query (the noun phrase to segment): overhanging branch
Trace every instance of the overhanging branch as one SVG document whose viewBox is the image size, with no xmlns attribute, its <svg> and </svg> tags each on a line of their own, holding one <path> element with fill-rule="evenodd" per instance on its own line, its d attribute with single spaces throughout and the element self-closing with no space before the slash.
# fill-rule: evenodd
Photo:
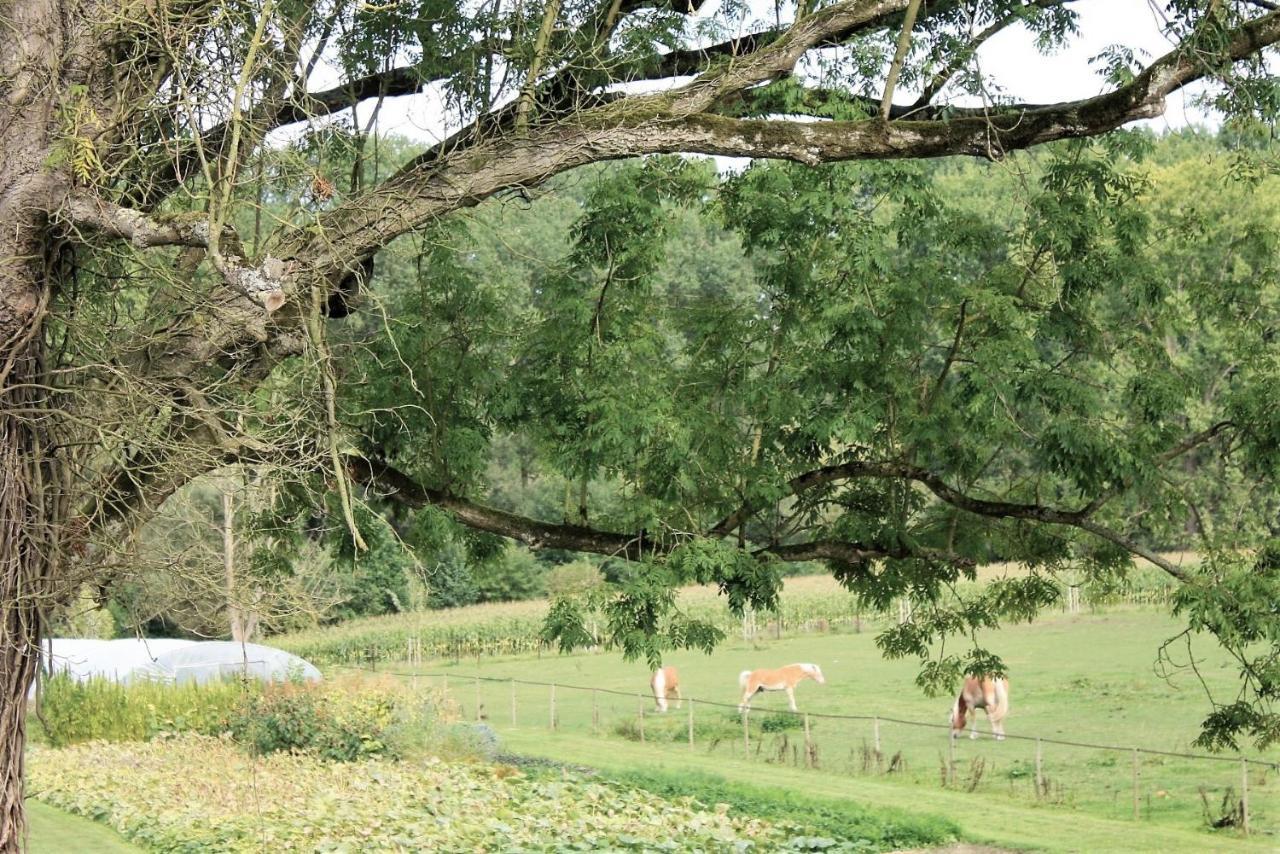
<svg viewBox="0 0 1280 854">
<path fill-rule="evenodd" d="M 1158 116 L 1169 94 L 1210 72 L 1201 57 L 1180 49 L 1164 55 L 1125 86 L 1095 97 L 1056 104 L 994 107 L 981 114 L 961 114 L 954 118 L 809 122 L 735 119 L 708 112 L 733 93 L 785 73 L 813 42 L 853 20 L 869 20 L 882 4 L 841 4 L 833 6 L 794 26 L 785 36 L 727 68 L 672 92 L 632 96 L 582 111 L 572 118 L 531 127 L 527 135 L 503 135 L 415 161 L 373 191 L 322 215 L 314 229 L 281 238 L 296 243 L 281 249 L 282 257 L 296 257 L 329 272 L 340 272 L 350 257 L 365 257 L 399 235 L 514 186 L 531 185 L 586 163 L 658 153 L 695 153 L 787 159 L 810 164 L 843 160 L 939 157 L 960 154 L 992 158 L 1049 141 L 1098 135 L 1137 119 Z M 1225 58 L 1235 60 L 1255 54 L 1280 40 L 1280 13 L 1272 13 L 1244 23 L 1225 37 Z"/>
<path fill-rule="evenodd" d="M 518 541 L 532 549 L 562 549 L 632 560 L 666 554 L 678 546 L 681 540 L 657 540 L 646 532 L 624 533 L 604 531 L 579 525 L 548 523 L 513 514 L 437 490 L 426 488 L 404 473 L 385 463 L 358 457 L 348 457 L 346 464 L 352 480 L 383 492 L 386 498 L 415 508 L 433 506 L 444 510 L 464 526 Z M 831 540 L 819 540 L 811 542 L 769 545 L 754 552 L 788 562 L 827 560 L 843 563 L 855 563 L 884 558 L 917 558 L 963 566 L 973 566 L 971 559 L 934 549 L 909 547 L 902 544 L 855 543 Z"/>
</svg>

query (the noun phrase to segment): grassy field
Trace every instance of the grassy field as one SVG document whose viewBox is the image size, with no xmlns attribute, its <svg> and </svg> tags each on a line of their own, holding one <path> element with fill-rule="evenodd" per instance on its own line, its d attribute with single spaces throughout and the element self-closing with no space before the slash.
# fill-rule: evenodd
<svg viewBox="0 0 1280 854">
<path fill-rule="evenodd" d="M 531 654 L 548 651 L 538 637 L 550 603 L 544 599 L 504 603 L 492 603 L 433 611 L 420 611 L 351 620 L 335 626 L 326 626 L 272 637 L 272 644 L 322 665 L 355 665 L 403 659 L 412 644 L 427 658 L 452 659 Z M 786 578 L 779 605 L 784 634 L 806 633 L 823 624 L 884 625 L 897 614 L 894 605 L 879 613 L 868 611 L 830 576 L 824 574 Z M 1108 607 L 1120 604 L 1165 604 L 1173 586 L 1168 576 L 1149 565 L 1138 563 L 1119 587 L 1083 586 L 1080 590 L 1083 603 Z M 681 610 L 688 616 L 710 623 L 729 635 L 742 635 L 743 621 L 731 614 L 715 585 L 682 587 L 678 595 Z M 991 564 L 978 568 L 976 581 L 958 584 L 958 590 L 969 591 L 992 579 L 1024 575 L 1028 570 L 1019 564 Z M 777 614 L 759 613 L 750 620 L 760 634 L 775 632 Z M 1177 565 L 1191 565 L 1197 558 L 1187 552 L 1165 555 Z"/>
<path fill-rule="evenodd" d="M 678 780 L 692 774 L 715 775 L 732 780 L 741 780 L 876 810 L 896 810 L 947 817 L 960 826 L 966 840 L 1014 849 L 1062 852 L 1178 851 L 1187 852 L 1276 851 L 1276 838 L 1257 836 L 1243 839 L 1233 834 L 1204 832 L 1165 824 L 1119 820 L 1026 805 L 998 797 L 976 800 L 974 795 L 938 788 L 909 788 L 884 777 L 850 776 L 760 764 L 698 752 L 688 753 L 671 748 L 663 751 L 633 742 L 604 741 L 585 735 L 562 732 L 552 735 L 525 728 L 503 733 L 510 749 L 525 754 L 574 760 L 625 777 L 632 768 L 643 767 Z"/>
<path fill-rule="evenodd" d="M 746 768 L 745 774 L 760 774 L 759 761 L 772 761 L 771 776 L 787 766 L 788 779 L 812 787 L 830 787 L 836 779 L 873 786 L 896 807 L 936 802 L 950 819 L 995 801 L 1059 828 L 1035 837 L 1043 845 L 1084 817 L 1122 824 L 1131 833 L 1160 830 L 1205 846 L 1232 845 L 1233 836 L 1205 832 L 1205 812 L 1221 816 L 1223 799 L 1240 794 L 1241 764 L 1140 755 L 1138 760 L 1139 822 L 1133 823 L 1133 754 L 1049 744 L 1043 745 L 1043 767 L 1048 791 L 1037 798 L 1034 783 L 1035 741 L 991 741 L 981 720 L 982 739 L 957 743 L 954 781 L 942 788 L 949 747 L 945 730 L 880 722 L 881 757 L 874 756 L 872 722 L 813 718 L 811 724 L 819 771 L 804 771 L 803 733 L 795 727 L 762 731 L 765 715 L 755 714 L 750 755 L 756 766 L 745 765 L 741 724 L 732 710 L 695 703 L 695 749 L 687 747 L 687 712 L 645 716 L 646 745 L 637 744 L 639 713 L 647 680 L 646 667 L 605 654 L 498 659 L 428 668 L 449 674 L 450 688 L 466 715 L 474 716 L 478 694 L 470 675 L 557 683 L 556 710 L 560 735 L 549 741 L 550 689 L 515 685 L 517 727 L 511 729 L 511 685 L 480 682 L 479 699 L 483 716 L 506 733 L 512 746 L 569 761 L 598 765 L 603 755 L 629 767 L 646 767 L 659 758 Z M 1201 752 L 1189 746 L 1209 705 L 1195 676 L 1185 670 L 1165 679 L 1153 670 L 1156 648 L 1179 629 L 1171 618 L 1149 610 L 1121 609 L 1098 615 L 1058 616 L 995 633 L 983 640 L 1006 659 L 1013 683 L 1009 734 L 1160 750 Z M 719 703 L 734 703 L 739 670 L 803 660 L 820 664 L 829 684 L 804 683 L 798 691 L 802 711 L 893 718 L 945 724 L 949 700 L 924 697 L 914 685 L 914 662 L 885 662 L 874 647 L 873 633 L 812 635 L 761 643 L 728 642 L 710 657 L 686 652 L 668 661 L 680 668 L 687 696 Z M 1266 845 L 1280 845 L 1280 784 L 1275 771 L 1255 766 L 1249 780 L 1251 823 Z M 1193 645 L 1199 671 L 1210 687 L 1228 692 L 1235 676 L 1227 658 L 1207 641 Z M 783 695 L 765 695 L 754 704 L 759 709 L 785 709 Z M 604 739 L 583 738 L 592 730 L 594 701 Z M 638 693 L 632 697 L 572 689 L 568 685 Z M 1280 761 L 1280 752 L 1272 751 L 1263 758 Z"/>
<path fill-rule="evenodd" d="M 88 819 L 76 816 L 29 798 L 26 803 L 29 826 L 29 839 L 25 851 L 29 854 L 113 854 L 133 854 L 142 850 L 126 841 L 111 829 Z"/>
</svg>

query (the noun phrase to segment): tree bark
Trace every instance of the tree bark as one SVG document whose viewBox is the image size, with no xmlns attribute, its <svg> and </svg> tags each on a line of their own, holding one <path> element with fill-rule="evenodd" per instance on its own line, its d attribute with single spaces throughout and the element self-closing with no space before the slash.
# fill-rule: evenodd
<svg viewBox="0 0 1280 854">
<path fill-rule="evenodd" d="M 44 615 L 52 605 L 57 561 L 53 497 L 49 494 L 55 463 L 42 436 L 47 402 L 41 389 L 40 326 L 43 303 L 39 280 L 30 267 L 0 269 L 0 693 L 0 852 L 18 851 L 25 832 L 23 801 L 24 755 L 28 691 L 37 670 Z M 15 234 L 0 215 L 0 229 Z M 6 254 L 6 241 L 0 239 L 0 258 Z"/>
<path fill-rule="evenodd" d="M 38 666 L 43 617 L 50 605 L 56 557 L 51 551 L 53 522 L 48 511 L 53 505 L 43 486 L 53 467 L 41 439 L 43 402 L 39 384 L 39 308 L 36 282 L 12 270 L 0 275 L 0 341 L 7 345 L 0 349 L 0 693 L 0 852 L 18 851 L 25 832 L 23 792 L 27 696 Z"/>
<path fill-rule="evenodd" d="M 6 26 L 0 36 L 0 452 L 0 852 L 18 852 L 25 836 L 24 761 L 28 692 L 37 670 L 44 615 L 49 611 L 58 556 L 50 547 L 55 544 L 52 491 L 53 457 L 42 434 L 47 428 L 47 402 L 42 382 L 41 325 L 48 301 L 47 283 L 56 245 L 50 240 L 46 201 L 58 186 L 58 179 L 44 167 L 56 124 L 57 66 L 65 47 L 57 4 L 18 3 L 2 10 Z"/>
</svg>

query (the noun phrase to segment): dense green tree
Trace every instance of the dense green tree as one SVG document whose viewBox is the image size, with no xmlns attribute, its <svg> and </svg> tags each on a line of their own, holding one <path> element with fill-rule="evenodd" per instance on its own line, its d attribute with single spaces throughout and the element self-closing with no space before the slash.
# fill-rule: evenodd
<svg viewBox="0 0 1280 854">
<path fill-rule="evenodd" d="M 18 847 L 26 699 L 44 622 L 88 583 L 109 586 L 133 530 L 188 481 L 231 464 L 326 472 L 321 482 L 359 555 L 370 548 L 358 484 L 431 503 L 465 525 L 533 543 L 641 558 L 682 545 L 662 567 L 641 575 L 612 614 L 627 637 L 645 636 L 668 583 L 692 576 L 720 580 L 733 603 L 770 603 L 777 571 L 744 546 L 748 539 L 774 558 L 821 557 L 838 561 L 846 577 L 868 576 L 863 557 L 914 559 L 918 571 L 887 571 L 886 590 L 908 575 L 925 593 L 960 567 L 945 537 L 909 538 L 920 512 L 947 526 L 910 482 L 965 514 L 1007 505 L 989 535 L 1049 555 L 1060 538 L 1017 523 L 1029 515 L 1090 531 L 1129 549 L 1110 508 L 1029 510 L 1073 487 L 1093 503 L 1123 484 L 1146 488 L 1151 448 L 1183 442 L 1153 423 L 1097 425 L 1080 406 L 1027 439 L 1000 412 L 1015 392 L 1032 400 L 1032 428 L 1065 389 L 1092 389 L 1081 375 L 1062 383 L 1026 336 L 1047 333 L 1046 350 L 1098 352 L 1095 306 L 1131 267 L 1140 234 L 1117 210 L 1131 191 L 1094 160 L 1058 167 L 1011 263 L 976 258 L 991 229 L 964 228 L 922 191 L 917 167 L 861 173 L 752 170 L 730 196 L 749 250 L 762 253 L 766 299 L 717 314 L 693 304 L 659 332 L 645 325 L 645 298 L 659 283 L 668 205 L 697 203 L 698 170 L 661 160 L 600 185 L 562 259 L 529 298 L 533 334 L 521 337 L 520 375 L 554 396 L 546 402 L 502 381 L 507 370 L 469 315 L 487 310 L 495 284 L 466 277 L 466 261 L 423 247 L 424 263 L 442 265 L 416 296 L 424 325 L 448 319 L 461 333 L 445 348 L 383 363 L 416 400 L 395 410 L 415 441 L 405 441 L 387 415 L 338 405 L 347 367 L 336 322 L 360 310 L 378 251 L 402 236 L 429 243 L 459 228 L 457 212 L 592 162 L 680 152 L 777 158 L 808 164 L 968 155 L 992 157 L 1056 140 L 1091 137 L 1161 112 L 1167 95 L 1208 77 L 1218 105 L 1233 116 L 1272 119 L 1277 99 L 1261 53 L 1280 39 L 1280 15 L 1269 2 L 1178 0 L 1168 3 L 1170 52 L 1140 67 L 1123 48 L 1109 52 L 1104 93 L 1069 103 L 1021 104 L 993 98 L 973 59 L 980 44 L 1006 27 L 1027 26 L 1047 48 L 1071 39 L 1076 18 L 1068 0 L 940 1 L 866 0 L 778 4 L 760 21 L 747 3 L 592 0 L 424 2 L 105 3 L 98 0 L 9 0 L 0 6 L 0 593 L 0 848 Z M 575 528 L 514 519 L 475 507 L 488 432 L 520 418 L 568 483 Z M 938 372 L 912 407 L 902 410 L 910 363 L 866 376 L 873 343 L 894 358 L 908 349 L 879 335 L 907 330 L 936 343 L 940 330 L 913 328 L 908 312 L 932 311 L 954 331 L 973 308 L 976 328 L 1009 322 L 990 359 L 1027 364 L 1026 374 L 943 383 L 947 348 L 919 356 Z M 970 441 L 940 450 L 956 394 L 969 394 L 971 416 L 994 414 L 993 438 L 1020 436 L 1028 460 L 1051 459 L 1058 482 L 1042 496 L 1015 480 L 988 499 L 989 485 L 940 479 L 982 475 Z M 448 137 L 382 172 L 361 104 L 427 88 L 444 105 Z M 790 492 L 805 509 L 810 540 L 774 542 L 780 518 L 765 509 Z M 279 127 L 350 112 L 361 124 L 332 122 L 280 152 L 266 142 Z M 894 309 L 884 301 L 908 296 L 932 265 L 951 301 Z M 1252 441 L 1268 413 L 1257 395 L 1239 400 L 1230 417 Z M 797 248 L 819 235 L 793 233 L 808 217 L 852 255 L 819 244 L 807 269 Z M 874 524 L 823 515 L 840 502 L 893 508 Z M 402 321 L 369 305 L 348 334 L 354 343 L 379 320 L 394 335 Z M 960 285 L 1029 270 L 1026 288 L 988 283 L 970 307 Z M 824 290 L 854 297 L 859 283 L 868 305 L 822 312 L 813 298 Z M 619 484 L 617 511 L 591 512 L 591 481 Z M 975 269 L 963 271 L 923 250 L 932 240 L 958 249 Z M 427 398 L 454 416 L 434 426 L 414 414 Z M 499 546 L 472 536 L 467 552 L 478 560 Z M 870 439 L 893 457 L 850 455 Z M 552 324 L 587 321 L 576 341 Z M 786 229 L 773 232 L 760 217 L 785 212 Z M 341 78 L 331 89 L 313 88 L 322 70 Z M 842 383 L 826 396 L 814 393 L 819 379 Z M 547 384 L 558 363 L 567 373 L 561 387 Z M 790 482 L 819 463 L 818 481 Z M 411 373 L 431 364 L 428 389 Z M 1261 370 L 1237 374 L 1260 389 Z M 710 381 L 738 392 L 715 399 Z M 838 275 L 846 259 L 861 282 Z M 1039 308 L 1020 314 L 1019 295 Z"/>
<path fill-rule="evenodd" d="M 1160 556 L 1161 547 L 1232 553 L 1276 537 L 1277 492 L 1271 450 L 1278 300 L 1275 178 L 1230 182 L 1250 153 L 1194 133 L 1163 140 L 1130 133 L 1096 144 L 1071 144 L 992 167 L 961 163 L 804 167 L 761 163 L 726 178 L 687 160 L 655 159 L 592 173 L 565 255 L 499 299 L 464 322 L 495 331 L 488 339 L 467 333 L 468 346 L 489 369 L 487 392 L 468 399 L 464 416 L 430 405 L 421 423 L 485 425 L 492 433 L 485 485 L 462 493 L 448 484 L 450 470 L 418 455 L 424 437 L 404 428 L 365 449 L 370 482 L 395 483 L 399 501 L 445 508 L 465 525 L 539 544 L 632 558 L 642 567 L 579 603 L 608 610 L 615 639 L 627 653 L 657 658 L 670 646 L 710 644 L 716 633 L 682 619 L 669 593 L 673 584 L 718 581 L 733 604 L 771 605 L 784 561 L 822 560 L 871 607 L 909 596 L 916 604 L 915 619 L 881 636 L 886 653 L 921 657 L 923 686 L 945 688 L 961 670 L 1001 667 L 979 643 L 938 654 L 940 640 L 1028 617 L 1057 597 L 1059 575 L 1116 584 L 1141 555 L 1195 591 L 1222 582 Z M 672 275 L 662 260 L 707 241 L 746 247 L 733 279 L 711 289 L 696 267 Z M 988 559 L 1024 562 L 1031 574 L 958 598 L 953 587 Z M 461 281 L 490 281 L 482 236 L 471 234 L 452 249 Z M 567 599 L 555 608 L 547 633 L 569 646 L 590 641 L 577 605 Z M 409 403 L 365 382 L 351 405 L 387 412 Z M 442 348 L 462 335 L 436 311 L 423 334 Z M 1203 735 L 1207 743 L 1230 743 L 1235 731 L 1219 713 Z M 1261 712 L 1246 727 L 1263 743 L 1273 736 L 1274 719 Z M 1234 628 L 1203 624 L 1236 649 Z M 512 306 L 520 306 L 520 322 L 505 327 Z M 1269 701 L 1260 681 L 1256 708 Z M 527 218 L 543 221 L 536 201 Z"/>
</svg>

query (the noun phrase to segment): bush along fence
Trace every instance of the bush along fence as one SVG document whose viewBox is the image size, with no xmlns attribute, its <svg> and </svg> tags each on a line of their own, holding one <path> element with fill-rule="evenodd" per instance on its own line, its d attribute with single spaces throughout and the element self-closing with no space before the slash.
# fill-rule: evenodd
<svg viewBox="0 0 1280 854">
<path fill-rule="evenodd" d="M 1280 798 L 1276 798 L 1280 762 L 1259 758 L 1213 755 L 1093 743 L 1019 734 L 994 742 L 981 718 L 979 740 L 949 738 L 950 725 L 873 715 L 852 715 L 756 708 L 740 714 L 735 704 L 686 697 L 678 709 L 673 699 L 666 714 L 657 712 L 651 695 L 559 683 L 383 668 L 382 672 L 447 692 L 465 718 L 497 727 L 537 728 L 578 733 L 845 774 L 884 775 L 905 781 L 1074 808 L 1109 818 L 1185 822 L 1189 816 L 1202 816 L 1205 826 L 1242 832 L 1280 833 Z"/>
</svg>

